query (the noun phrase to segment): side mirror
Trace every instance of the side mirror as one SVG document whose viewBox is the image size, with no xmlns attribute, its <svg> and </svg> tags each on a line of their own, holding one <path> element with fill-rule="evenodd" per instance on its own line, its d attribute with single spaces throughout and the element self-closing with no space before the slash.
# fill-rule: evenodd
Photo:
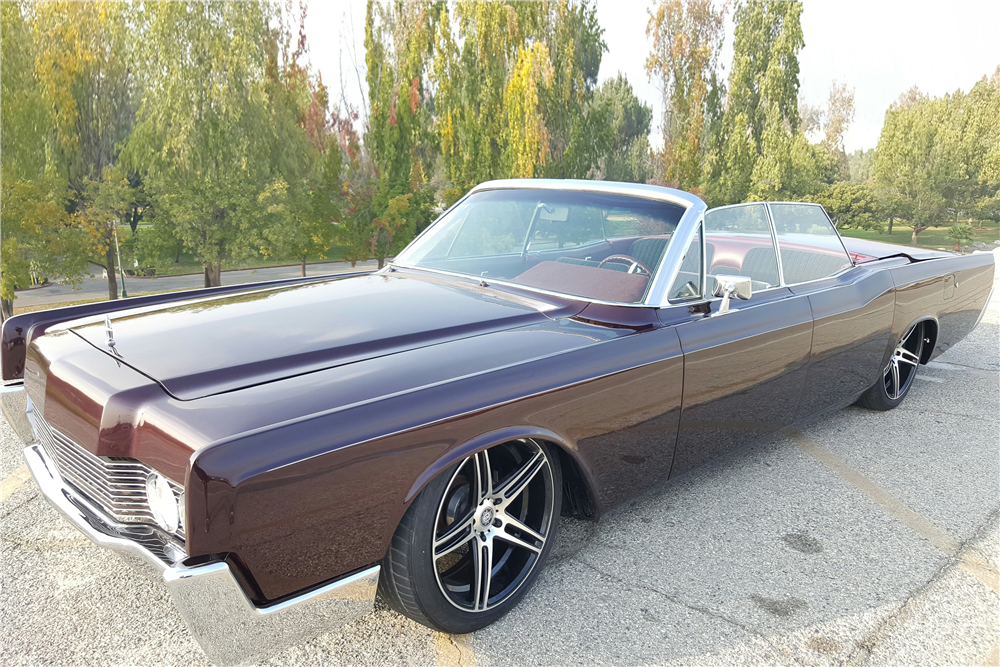
<svg viewBox="0 0 1000 667">
<path fill-rule="evenodd" d="M 735 297 L 742 300 L 747 300 L 751 298 L 752 294 L 752 279 L 744 276 L 735 276 L 717 275 L 715 278 L 715 284 L 712 295 L 722 297 L 722 302 L 718 314 L 729 312 L 729 304 L 731 297 Z"/>
</svg>

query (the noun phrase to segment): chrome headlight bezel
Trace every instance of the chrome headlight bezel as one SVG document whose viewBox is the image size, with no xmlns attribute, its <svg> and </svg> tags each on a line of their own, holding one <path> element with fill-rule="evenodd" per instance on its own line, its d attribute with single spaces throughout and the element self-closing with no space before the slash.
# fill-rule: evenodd
<svg viewBox="0 0 1000 667">
<path fill-rule="evenodd" d="M 146 483 L 147 502 L 154 519 L 161 528 L 170 533 L 175 533 L 179 528 L 181 515 L 180 500 L 174 493 L 170 484 L 165 477 L 156 472 L 152 472 L 147 476 Z"/>
</svg>

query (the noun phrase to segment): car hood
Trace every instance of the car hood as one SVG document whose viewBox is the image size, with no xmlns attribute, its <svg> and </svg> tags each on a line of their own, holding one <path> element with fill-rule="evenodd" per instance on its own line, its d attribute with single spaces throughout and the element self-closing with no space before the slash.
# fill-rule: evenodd
<svg viewBox="0 0 1000 667">
<path fill-rule="evenodd" d="M 115 313 L 110 317 L 110 337 L 104 319 L 68 323 L 68 327 L 87 342 L 161 384 L 174 398 L 190 400 L 376 357 L 576 314 L 584 307 L 584 303 L 510 293 L 457 279 L 398 272 L 329 279 L 289 286 L 258 289 Z"/>
</svg>

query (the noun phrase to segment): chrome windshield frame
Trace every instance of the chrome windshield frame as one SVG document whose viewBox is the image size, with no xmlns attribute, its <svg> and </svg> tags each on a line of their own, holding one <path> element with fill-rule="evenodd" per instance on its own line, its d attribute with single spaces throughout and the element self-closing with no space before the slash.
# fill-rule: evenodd
<svg viewBox="0 0 1000 667">
<path fill-rule="evenodd" d="M 566 179 L 506 179 L 485 182 L 475 187 L 453 205 L 450 210 L 475 193 L 492 190 L 521 189 L 556 190 L 568 192 L 591 192 L 622 195 L 656 200 L 681 206 L 685 209 L 672 235 L 665 254 L 651 280 L 643 300 L 637 303 L 607 302 L 581 296 L 543 290 L 503 280 L 493 279 L 489 283 L 582 301 L 628 307 L 646 307 L 661 308 L 673 305 L 667 299 L 668 289 L 676 278 L 684 254 L 690 241 L 697 232 L 701 218 L 707 209 L 705 202 L 695 195 L 676 189 L 644 184 Z M 477 279 L 473 275 L 404 264 L 393 261 L 390 266 Z M 414 244 L 441 220 L 443 213 L 407 246 L 403 252 Z"/>
</svg>

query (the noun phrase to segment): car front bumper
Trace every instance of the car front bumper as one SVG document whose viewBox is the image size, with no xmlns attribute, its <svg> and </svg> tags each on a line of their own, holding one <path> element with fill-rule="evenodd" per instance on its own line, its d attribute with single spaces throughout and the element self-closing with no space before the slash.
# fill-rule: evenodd
<svg viewBox="0 0 1000 667">
<path fill-rule="evenodd" d="M 115 552 L 131 565 L 163 581 L 189 630 L 210 660 L 218 665 L 234 665 L 271 654 L 287 646 L 303 642 L 339 625 L 353 621 L 373 609 L 380 567 L 374 566 L 266 607 L 257 607 L 245 594 L 227 563 L 218 561 L 185 566 L 183 553 L 172 554 L 178 559 L 171 563 L 170 552 L 159 549 L 146 538 L 152 529 L 134 524 L 120 524 L 110 519 L 58 475 L 56 467 L 40 445 L 35 443 L 23 450 L 29 469 L 46 499 L 79 530 L 96 544 Z"/>
</svg>

